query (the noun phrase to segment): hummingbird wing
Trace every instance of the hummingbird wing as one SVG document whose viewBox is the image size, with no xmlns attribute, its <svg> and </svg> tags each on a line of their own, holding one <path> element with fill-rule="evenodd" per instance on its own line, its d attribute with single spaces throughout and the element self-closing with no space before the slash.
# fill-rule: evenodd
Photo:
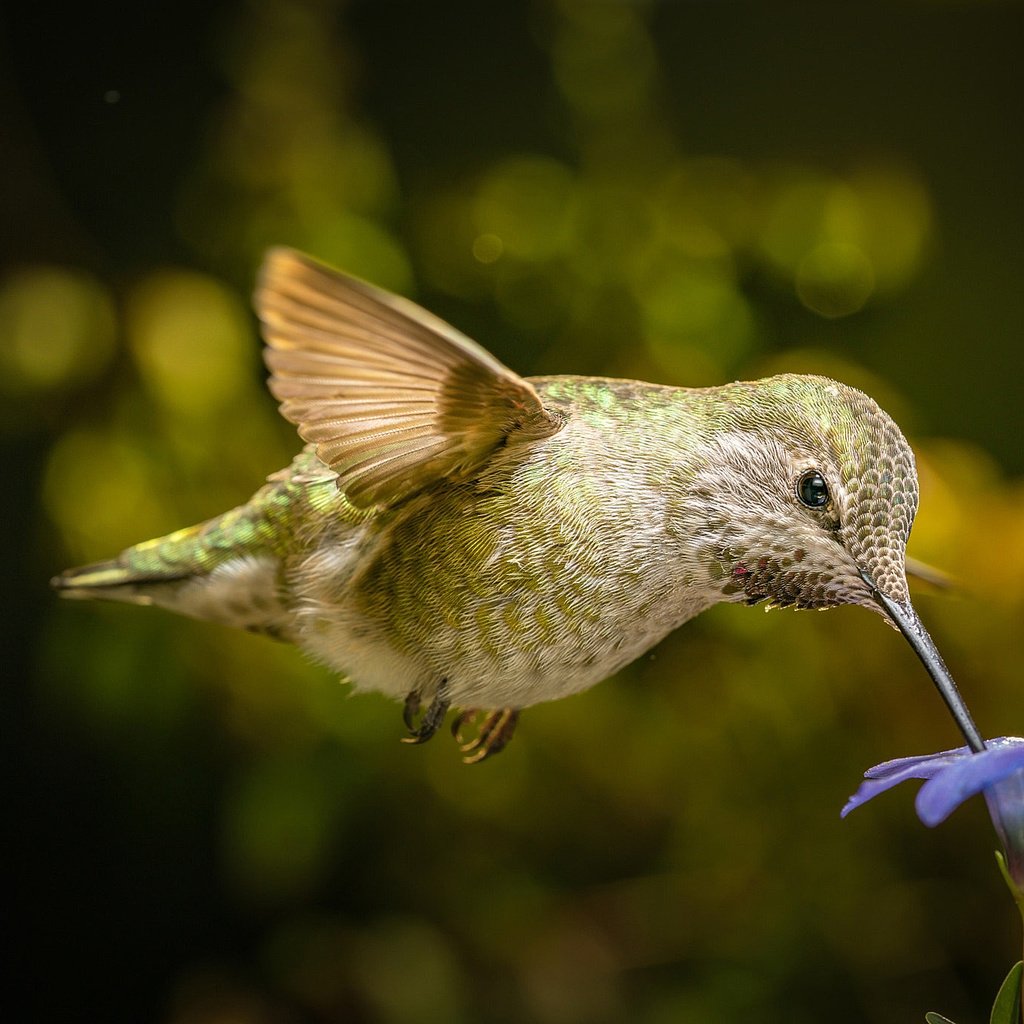
<svg viewBox="0 0 1024 1024">
<path fill-rule="evenodd" d="M 482 465 L 499 445 L 549 436 L 562 426 L 562 418 L 546 410 L 534 388 L 467 337 L 413 303 L 327 267 L 292 249 L 274 248 L 266 254 L 254 300 L 266 343 L 265 359 L 271 372 L 269 386 L 285 418 L 297 425 L 301 437 L 315 444 L 319 458 L 338 473 L 338 488 L 358 507 L 395 503 L 440 479 L 462 474 Z"/>
</svg>

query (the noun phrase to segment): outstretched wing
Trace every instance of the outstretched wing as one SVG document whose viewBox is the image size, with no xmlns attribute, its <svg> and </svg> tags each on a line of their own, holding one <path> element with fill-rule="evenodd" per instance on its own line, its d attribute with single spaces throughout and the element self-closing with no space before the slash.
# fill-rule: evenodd
<svg viewBox="0 0 1024 1024">
<path fill-rule="evenodd" d="M 560 428 L 561 419 L 544 408 L 534 388 L 461 333 L 415 304 L 333 270 L 291 249 L 275 248 L 267 253 L 254 299 L 263 326 L 270 390 L 281 403 L 281 412 L 316 449 L 321 460 L 338 472 L 338 486 L 353 504 L 362 507 L 393 504 L 440 479 L 465 473 L 482 464 L 500 444 L 546 437 Z"/>
</svg>

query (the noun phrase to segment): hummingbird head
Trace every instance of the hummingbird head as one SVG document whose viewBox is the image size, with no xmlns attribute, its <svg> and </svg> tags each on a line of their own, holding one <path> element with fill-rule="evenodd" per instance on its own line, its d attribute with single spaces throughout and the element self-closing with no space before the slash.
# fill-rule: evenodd
<svg viewBox="0 0 1024 1024">
<path fill-rule="evenodd" d="M 701 559 L 725 600 L 813 609 L 857 603 L 881 611 L 875 592 L 906 604 L 905 548 L 919 499 L 914 455 L 898 427 L 865 393 L 822 377 L 786 375 L 718 388 L 710 435 L 690 489 L 703 520 Z"/>
<path fill-rule="evenodd" d="M 710 415 L 716 426 L 690 487 L 705 517 L 700 561 L 725 600 L 822 609 L 850 603 L 875 610 L 904 635 L 926 667 L 972 746 L 980 750 L 982 742 L 939 654 L 911 604 L 906 577 L 906 545 L 918 505 L 918 483 L 913 452 L 897 425 L 870 397 L 855 389 L 823 377 L 786 375 L 726 386 L 713 402 L 721 411 Z M 731 499 L 715 508 L 712 496 L 725 493 Z"/>
</svg>

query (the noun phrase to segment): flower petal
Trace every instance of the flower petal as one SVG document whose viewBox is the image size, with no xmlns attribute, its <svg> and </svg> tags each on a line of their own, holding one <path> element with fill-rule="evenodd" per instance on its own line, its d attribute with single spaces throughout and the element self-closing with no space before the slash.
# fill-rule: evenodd
<svg viewBox="0 0 1024 1024">
<path fill-rule="evenodd" d="M 930 779 L 919 791 L 916 802 L 918 816 L 924 824 L 933 827 L 942 821 L 967 798 L 1018 771 L 1024 770 L 1024 742 L 1012 738 L 1015 742 L 992 743 L 985 751 L 962 758 L 957 763 L 950 765 Z"/>
<path fill-rule="evenodd" d="M 891 772 L 883 778 L 867 778 L 860 785 L 857 791 L 848 800 L 841 812 L 841 817 L 845 818 L 852 810 L 871 800 L 878 795 L 909 779 L 929 779 L 933 776 L 927 765 L 923 767 L 918 764 L 916 757 L 913 763 L 900 770 Z"/>
<path fill-rule="evenodd" d="M 901 779 L 910 778 L 930 778 L 948 764 L 954 763 L 970 753 L 970 747 L 965 746 L 958 748 L 926 755 L 916 755 L 886 761 L 872 767 L 865 772 L 865 778 L 878 779 L 886 778 L 895 773 L 900 773 Z M 923 774 L 913 775 L 905 774 L 905 770 L 920 767 Z"/>
<path fill-rule="evenodd" d="M 865 780 L 840 812 L 844 819 L 850 812 L 885 791 L 908 779 L 930 779 L 971 752 L 967 746 L 960 748 L 928 755 L 920 755 L 894 759 L 874 766 L 865 772 Z"/>
</svg>

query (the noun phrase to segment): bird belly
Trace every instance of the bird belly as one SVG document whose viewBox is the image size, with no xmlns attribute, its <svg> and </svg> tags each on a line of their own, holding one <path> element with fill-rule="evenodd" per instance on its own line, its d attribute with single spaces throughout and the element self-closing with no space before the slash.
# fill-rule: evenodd
<svg viewBox="0 0 1024 1024">
<path fill-rule="evenodd" d="M 568 595 L 557 587 L 493 586 L 493 581 L 465 578 L 456 582 L 437 570 L 414 579 L 363 572 L 356 550 L 323 549 L 306 563 L 306 581 L 297 611 L 300 625 L 298 643 L 313 657 L 337 670 L 358 690 L 377 691 L 398 700 L 415 691 L 428 700 L 443 686 L 455 706 L 488 708 L 524 707 L 584 691 L 643 654 L 674 628 L 706 606 L 692 597 L 667 602 L 654 593 L 617 594 L 613 600 L 598 592 Z"/>
<path fill-rule="evenodd" d="M 455 706 L 488 708 L 523 707 L 564 697 L 588 689 L 632 661 L 662 639 L 670 627 L 659 629 L 639 628 L 620 635 L 613 630 L 600 637 L 566 636 L 552 646 L 527 645 L 512 638 L 505 644 L 477 644 L 476 639 L 440 623 L 429 637 L 424 636 L 414 649 L 387 635 L 387 631 L 344 606 L 311 605 L 305 614 L 299 643 L 310 655 L 341 673 L 357 690 L 376 691 L 398 700 L 416 691 L 426 699 L 434 696 L 442 686 Z"/>
</svg>

